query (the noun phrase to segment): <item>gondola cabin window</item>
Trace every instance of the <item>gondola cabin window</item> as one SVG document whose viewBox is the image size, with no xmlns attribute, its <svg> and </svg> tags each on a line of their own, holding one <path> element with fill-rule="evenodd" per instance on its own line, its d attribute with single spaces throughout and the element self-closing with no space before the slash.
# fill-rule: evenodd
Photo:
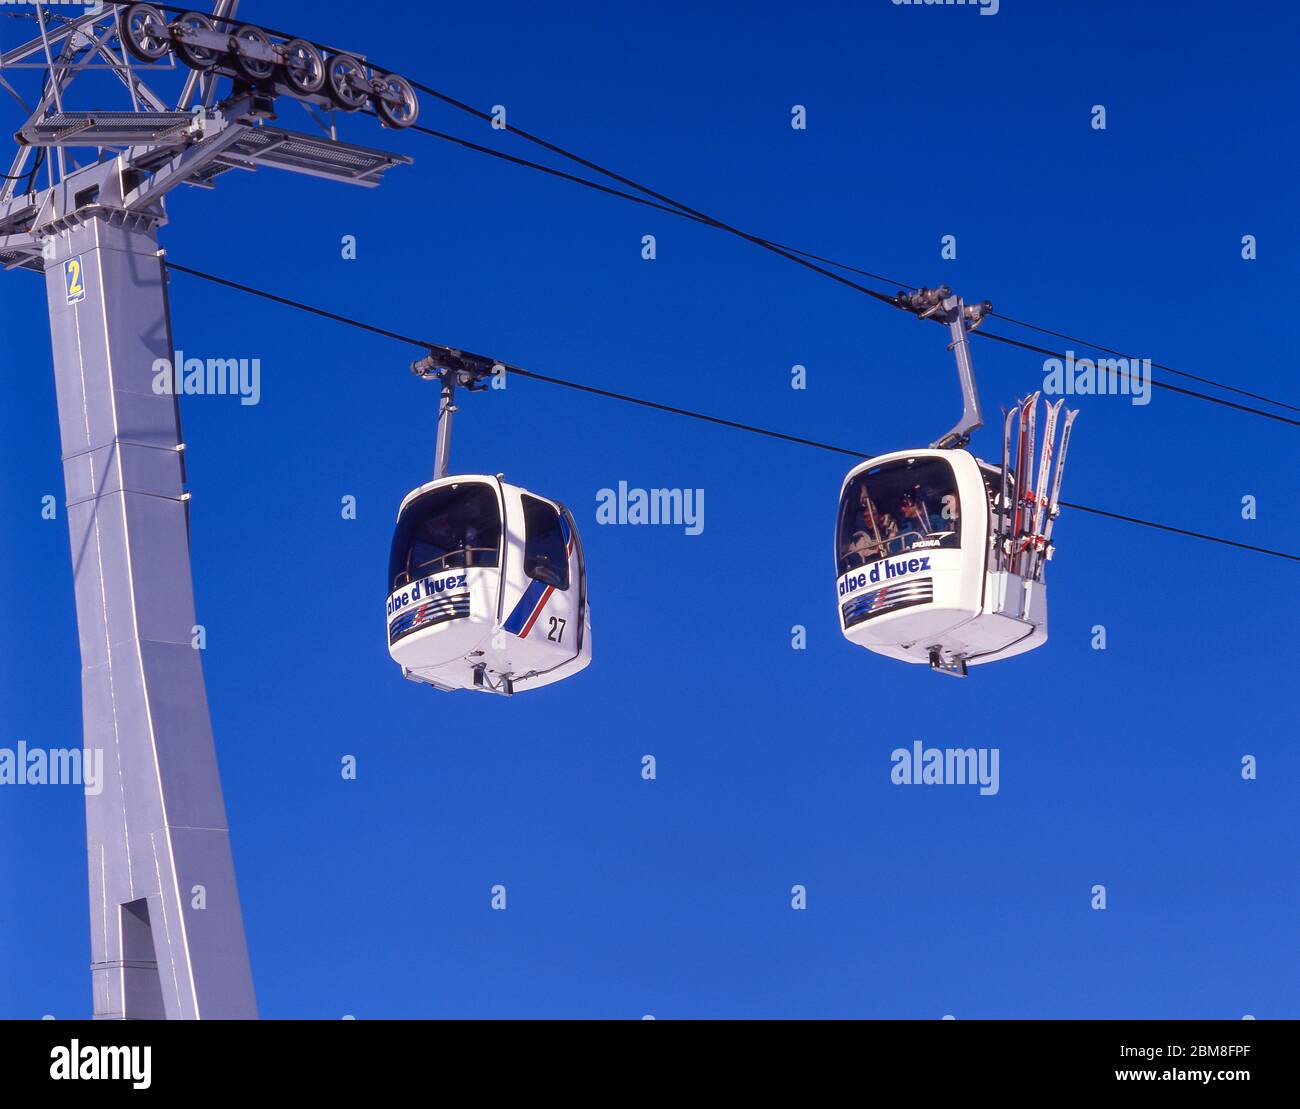
<svg viewBox="0 0 1300 1109">
<path fill-rule="evenodd" d="M 498 498 L 493 488 L 480 482 L 466 482 L 431 490 L 410 503 L 402 513 L 394 538 L 390 561 L 389 592 L 414 581 L 447 570 L 471 567 L 497 567 L 500 561 L 501 516 Z"/>
<path fill-rule="evenodd" d="M 524 494 L 522 500 L 526 534 L 525 543 L 524 568 L 528 577 L 561 590 L 569 589 L 569 567 L 568 542 L 560 515 L 553 506 L 537 498 Z"/>
<path fill-rule="evenodd" d="M 951 549 L 961 547 L 961 512 L 956 480 L 951 465 L 942 458 L 926 457 L 887 462 L 866 472 L 849 484 L 842 497 L 838 534 L 838 573 L 842 576 L 852 570 L 884 558 L 916 550 Z"/>
</svg>

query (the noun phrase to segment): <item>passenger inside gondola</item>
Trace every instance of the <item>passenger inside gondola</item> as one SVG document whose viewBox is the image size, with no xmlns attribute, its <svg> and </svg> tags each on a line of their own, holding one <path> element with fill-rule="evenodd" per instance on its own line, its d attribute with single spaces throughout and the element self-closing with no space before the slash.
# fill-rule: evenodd
<svg viewBox="0 0 1300 1109">
<path fill-rule="evenodd" d="M 900 519 L 899 532 L 904 535 L 909 534 L 919 537 L 924 537 L 932 531 L 924 501 L 910 493 L 903 493 L 900 502 Z"/>
</svg>

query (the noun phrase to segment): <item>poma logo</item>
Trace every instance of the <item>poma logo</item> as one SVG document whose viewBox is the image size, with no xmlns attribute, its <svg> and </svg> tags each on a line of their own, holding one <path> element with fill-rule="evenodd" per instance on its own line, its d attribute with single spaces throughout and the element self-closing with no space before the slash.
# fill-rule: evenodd
<svg viewBox="0 0 1300 1109">
<path fill-rule="evenodd" d="M 1058 358 L 1047 359 L 1043 364 L 1044 374 L 1043 391 L 1045 395 L 1130 395 L 1133 406 L 1145 406 L 1151 400 L 1151 360 L 1126 358 L 1076 359 L 1073 351 L 1067 351 L 1064 361 Z"/>
<path fill-rule="evenodd" d="M 686 535 L 697 536 L 704 530 L 704 490 L 660 489 L 647 490 L 628 486 L 627 481 L 619 481 L 617 491 L 606 487 L 597 492 L 596 522 L 600 524 L 659 525 L 683 526 Z"/>
<path fill-rule="evenodd" d="M 173 395 L 238 395 L 242 406 L 256 406 L 260 400 L 260 359 L 186 358 L 182 351 L 176 351 L 172 360 L 161 358 L 153 363 L 153 391 L 158 396 Z"/>
</svg>

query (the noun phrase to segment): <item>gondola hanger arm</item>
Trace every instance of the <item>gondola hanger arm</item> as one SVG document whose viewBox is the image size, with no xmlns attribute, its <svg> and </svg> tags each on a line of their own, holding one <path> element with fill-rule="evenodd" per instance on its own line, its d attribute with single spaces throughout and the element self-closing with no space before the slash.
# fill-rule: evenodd
<svg viewBox="0 0 1300 1109">
<path fill-rule="evenodd" d="M 969 347 L 968 332 L 978 327 L 993 306 L 988 300 L 967 306 L 946 284 L 933 289 L 923 288 L 911 293 L 899 292 L 894 300 L 897 305 L 923 319 L 932 319 L 949 326 L 951 341 L 948 347 L 955 355 L 963 402 L 962 419 L 946 434 L 930 445 L 934 448 L 955 449 L 966 446 L 972 433 L 984 425 Z"/>
</svg>

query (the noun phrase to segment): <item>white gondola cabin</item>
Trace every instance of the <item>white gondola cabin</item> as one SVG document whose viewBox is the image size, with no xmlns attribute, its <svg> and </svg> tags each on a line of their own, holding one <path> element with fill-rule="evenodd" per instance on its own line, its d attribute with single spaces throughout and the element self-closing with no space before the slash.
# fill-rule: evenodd
<svg viewBox="0 0 1300 1109">
<path fill-rule="evenodd" d="M 457 387 L 480 393 L 505 367 L 491 359 L 438 346 L 411 367 L 416 374 L 441 385 L 434 479 L 409 493 L 399 507 L 388 572 L 386 614 L 389 653 L 407 678 L 446 691 L 468 689 L 507 695 L 548 685 L 584 670 L 591 662 L 591 634 L 584 556 L 574 517 L 564 505 L 504 481 L 502 475 L 449 475 L 451 435 Z"/>
<path fill-rule="evenodd" d="M 411 492 L 402 503 L 391 550 L 387 605 L 389 652 L 406 677 L 446 690 L 465 689 L 510 693 L 547 685 L 584 669 L 591 661 L 591 636 L 584 560 L 576 526 L 565 506 L 491 476 L 459 475 L 430 482 Z"/>
<path fill-rule="evenodd" d="M 899 305 L 949 325 L 965 401 L 962 422 L 931 447 L 881 455 L 855 466 L 841 486 L 836 534 L 837 595 L 841 630 L 847 639 L 877 653 L 908 662 L 927 663 L 938 672 L 964 677 L 968 667 L 1011 657 L 1043 645 L 1048 634 L 1044 563 L 1052 555 L 1051 530 L 1059 509 L 1060 481 L 1075 412 L 1066 413 L 1054 475 L 1051 471 L 1061 401 L 1048 405 L 1042 452 L 1035 468 L 1034 441 L 1038 393 L 1014 407 L 1004 421 L 1002 467 L 984 463 L 962 448 L 981 421 L 968 345 L 967 324 L 976 327 L 990 306 L 967 306 L 945 288 L 899 295 Z M 1013 423 L 1019 418 L 1019 432 L 1013 465 L 1011 442 Z"/>
<path fill-rule="evenodd" d="M 965 450 L 926 450 L 890 453 L 863 463 L 848 474 L 841 491 L 837 547 L 839 612 L 842 632 L 851 641 L 892 658 L 956 670 L 1029 651 L 1047 640 L 1047 620 L 1044 584 L 989 565 L 997 532 L 994 517 L 997 491 L 986 478 L 987 469 Z"/>
</svg>

